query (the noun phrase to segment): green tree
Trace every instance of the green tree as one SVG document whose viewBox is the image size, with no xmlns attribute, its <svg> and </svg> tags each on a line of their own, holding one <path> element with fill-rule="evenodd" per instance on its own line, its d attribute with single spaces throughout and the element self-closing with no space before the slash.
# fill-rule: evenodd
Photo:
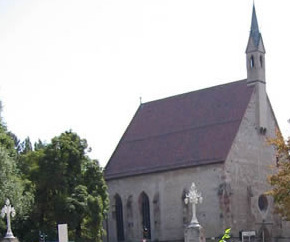
<svg viewBox="0 0 290 242">
<path fill-rule="evenodd" d="M 35 217 L 40 222 L 39 229 L 46 232 L 51 237 L 56 236 L 54 231 L 58 223 L 67 223 L 70 231 L 70 239 L 78 241 L 101 241 L 101 237 L 103 233 L 102 224 L 108 205 L 108 201 L 107 188 L 103 177 L 103 173 L 97 162 L 90 159 L 86 153 L 87 147 L 87 143 L 85 139 L 81 139 L 77 134 L 71 131 L 67 131 L 59 136 L 52 139 L 51 143 L 46 145 L 43 149 L 43 156 L 40 157 L 37 178 L 36 205 L 37 205 Z"/>
<path fill-rule="evenodd" d="M 7 128 L 5 124 L 0 121 L 0 146 L 8 152 L 9 156 L 12 157 L 16 158 L 17 152 L 16 146 L 17 138 L 13 133 L 7 131 Z M 1 114 L 1 109 L 0 111 L 0 116 Z"/>
<path fill-rule="evenodd" d="M 268 180 L 272 187 L 271 191 L 268 192 L 267 195 L 272 195 L 274 199 L 276 212 L 280 214 L 284 219 L 290 220 L 290 152 L 289 154 L 290 148 L 290 138 L 285 142 L 281 133 L 278 131 L 275 139 L 272 139 L 268 142 L 276 148 L 277 153 L 276 157 L 277 161 L 277 166 L 274 174 L 269 176 Z"/>
<path fill-rule="evenodd" d="M 9 156 L 8 152 L 0 146 L 0 187 L 1 193 L 0 204 L 4 204 L 5 198 L 9 198 L 11 202 L 14 206 L 16 210 L 19 217 L 26 215 L 29 211 L 30 205 L 33 200 L 33 197 L 31 193 L 24 188 L 29 185 L 29 181 L 25 180 L 22 180 L 19 170 L 17 168 L 15 160 Z"/>
<path fill-rule="evenodd" d="M 97 241 L 101 241 L 105 231 L 102 230 L 102 223 L 106 217 L 105 217 L 108 211 L 109 200 L 107 190 L 107 186 L 105 182 L 102 169 L 99 164 L 97 160 L 89 160 L 85 165 L 85 167 L 83 175 L 84 179 L 84 183 L 87 187 L 87 190 L 89 194 L 88 199 L 88 215 L 84 227 L 87 228 L 87 238 L 96 238 Z M 98 228 L 97 230 L 93 228 Z"/>
<path fill-rule="evenodd" d="M 34 144 L 34 150 L 37 150 L 35 151 L 42 149 L 44 149 L 46 146 L 46 144 L 39 139 L 37 143 L 36 141 Z"/>
<path fill-rule="evenodd" d="M 10 198 L 11 204 L 15 207 L 17 214 L 16 219 L 12 222 L 18 224 L 26 220 L 30 211 L 32 203 L 34 198 L 31 183 L 28 179 L 24 179 L 20 170 L 17 164 L 17 137 L 12 133 L 7 131 L 7 128 L 2 119 L 1 114 L 1 105 L 0 107 L 0 189 L 1 193 L 0 200 L 0 204 L 4 205 L 6 198 Z M 1 220 L 0 225 L 1 231 L 5 232 L 6 226 L 3 220 Z"/>
<path fill-rule="evenodd" d="M 38 240 L 39 232 L 39 217 L 37 201 L 36 193 L 36 189 L 41 178 L 41 174 L 39 172 L 39 162 L 45 154 L 43 149 L 28 151 L 20 154 L 18 160 L 18 165 L 22 172 L 22 179 L 30 181 L 29 185 L 31 186 L 28 189 L 32 191 L 35 198 L 33 203 L 31 212 L 25 221 L 20 221 L 17 227 L 16 234 L 18 238 L 22 241 L 34 241 Z"/>
<path fill-rule="evenodd" d="M 71 233 L 74 238 L 81 239 L 82 235 L 82 226 L 84 218 L 87 216 L 88 212 L 88 196 L 87 187 L 83 185 L 79 185 L 75 187 L 74 191 L 66 200 L 66 206 L 64 210 L 66 211 L 68 220 L 69 221 L 69 225 L 72 231 L 72 233 Z"/>
</svg>

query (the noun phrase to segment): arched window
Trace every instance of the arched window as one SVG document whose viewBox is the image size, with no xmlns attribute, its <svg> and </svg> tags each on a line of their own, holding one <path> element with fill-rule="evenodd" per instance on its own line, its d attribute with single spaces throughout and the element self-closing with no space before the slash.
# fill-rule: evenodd
<svg viewBox="0 0 290 242">
<path fill-rule="evenodd" d="M 115 196 L 115 202 L 116 220 L 117 236 L 117 240 L 120 241 L 124 241 L 124 233 L 123 216 L 123 210 L 121 197 L 117 194 Z"/>
<path fill-rule="evenodd" d="M 259 196 L 258 203 L 259 210 L 263 212 L 267 211 L 268 207 L 268 201 L 267 197 L 263 194 Z"/>
<path fill-rule="evenodd" d="M 188 194 L 188 189 L 184 189 L 182 194 L 181 199 L 183 211 L 183 225 L 186 226 L 190 223 L 190 220 L 192 215 L 191 206 L 188 206 L 190 205 L 185 203 L 186 194 Z"/>
<path fill-rule="evenodd" d="M 254 56 L 252 55 L 250 59 L 250 67 L 253 68 L 255 64 L 254 61 Z"/>
<path fill-rule="evenodd" d="M 263 57 L 264 56 L 260 55 L 260 65 L 263 69 Z"/>
<path fill-rule="evenodd" d="M 142 192 L 141 196 L 140 194 L 141 210 L 142 223 L 143 231 L 143 238 L 150 239 L 151 239 L 151 234 L 150 217 L 150 205 L 148 195 L 147 197 L 146 193 Z"/>
</svg>

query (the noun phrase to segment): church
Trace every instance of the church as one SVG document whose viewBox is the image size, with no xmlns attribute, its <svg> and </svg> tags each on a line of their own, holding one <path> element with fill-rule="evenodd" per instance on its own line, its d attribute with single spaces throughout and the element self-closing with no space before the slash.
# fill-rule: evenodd
<svg viewBox="0 0 290 242">
<path fill-rule="evenodd" d="M 273 168 L 277 165 L 275 148 L 267 144 L 267 138 L 273 138 L 278 125 L 266 92 L 265 63 L 265 49 L 262 36 L 259 30 L 255 7 L 253 6 L 250 34 L 246 50 L 246 60 L 247 78 L 233 82 L 141 104 L 112 155 L 105 169 L 105 178 L 107 182 L 110 200 L 110 208 L 108 216 L 108 242 L 125 241 L 141 241 L 145 238 L 149 241 L 184 241 L 184 231 L 190 222 L 192 215 L 192 207 L 184 201 L 193 181 L 202 195 L 203 203 L 196 206 L 196 216 L 200 224 L 204 228 L 206 241 L 216 241 L 226 228 L 232 228 L 232 237 L 238 242 L 245 231 L 257 241 L 285 241 L 284 222 L 273 211 L 274 206 L 272 198 L 263 194 L 271 188 L 267 182 L 267 176 L 273 172 Z"/>
</svg>

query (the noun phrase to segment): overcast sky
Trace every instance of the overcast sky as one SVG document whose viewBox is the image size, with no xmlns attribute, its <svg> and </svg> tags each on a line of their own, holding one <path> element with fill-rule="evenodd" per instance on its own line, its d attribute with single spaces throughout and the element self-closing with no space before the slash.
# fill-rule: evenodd
<svg viewBox="0 0 290 242">
<path fill-rule="evenodd" d="M 22 140 L 28 136 L 34 141 L 40 139 L 49 142 L 51 138 L 71 129 L 87 140 L 92 149 L 90 156 L 99 160 L 102 166 L 106 164 L 126 128 L 140 104 L 140 96 L 144 102 L 246 78 L 245 51 L 249 34 L 253 2 L 249 0 L 141 0 L 0 0 L 0 98 L 4 107 L 2 115 L 10 130 Z M 290 0 L 255 0 L 256 11 L 266 50 L 266 71 L 267 91 L 279 124 L 285 136 L 290 134 L 289 120 L 290 52 Z"/>
</svg>

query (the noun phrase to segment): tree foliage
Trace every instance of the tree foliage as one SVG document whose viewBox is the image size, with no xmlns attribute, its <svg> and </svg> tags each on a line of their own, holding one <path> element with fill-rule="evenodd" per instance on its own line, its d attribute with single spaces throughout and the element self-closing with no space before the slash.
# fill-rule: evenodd
<svg viewBox="0 0 290 242">
<path fill-rule="evenodd" d="M 29 180 L 22 179 L 19 171 L 17 168 L 15 160 L 9 156 L 8 152 L 0 146 L 0 187 L 1 193 L 0 204 L 4 204 L 6 198 L 9 198 L 11 202 L 15 208 L 19 217 L 27 215 L 29 211 L 31 203 L 33 202 L 33 196 L 29 188 L 31 184 Z"/>
<path fill-rule="evenodd" d="M 277 165 L 276 172 L 272 175 L 270 175 L 268 179 L 273 189 L 266 194 L 272 195 L 274 199 L 276 212 L 280 214 L 284 219 L 290 220 L 290 152 L 289 154 L 290 148 L 290 138 L 285 142 L 281 134 L 278 130 L 276 133 L 276 138 L 269 141 L 276 149 L 277 153 Z"/>
<path fill-rule="evenodd" d="M 9 198 L 16 211 L 17 215 L 12 221 L 13 232 L 22 241 L 38 241 L 40 232 L 46 234 L 48 240 L 56 240 L 57 236 L 57 224 L 65 223 L 68 224 L 70 240 L 77 241 L 101 241 L 104 235 L 103 224 L 108 208 L 108 198 L 107 189 L 103 175 L 103 170 L 99 165 L 98 161 L 90 159 L 87 154 L 88 147 L 86 139 L 81 139 L 75 132 L 67 131 L 52 139 L 50 143 L 45 143 L 40 140 L 33 145 L 28 137 L 22 142 L 18 139 L 16 135 L 9 131 L 2 120 L 1 113 L 1 101 L 0 104 L 0 189 L 1 193 L 0 200 L 0 206 L 4 203 L 5 199 Z M 0 220 L 0 234 L 6 232 L 6 228 L 5 219 Z"/>
<path fill-rule="evenodd" d="M 224 234 L 220 240 L 218 241 L 221 242 L 227 242 L 227 240 L 231 238 L 231 233 L 230 235 L 231 231 L 231 228 L 227 228 L 226 230 L 225 228 Z"/>
<path fill-rule="evenodd" d="M 17 212 L 16 220 L 13 222 L 19 224 L 26 220 L 30 212 L 31 207 L 34 200 L 33 189 L 32 183 L 27 179 L 24 178 L 17 164 L 18 157 L 16 145 L 18 140 L 16 136 L 12 133 L 7 131 L 7 128 L 1 117 L 0 122 L 0 189 L 1 193 L 0 200 L 0 206 L 4 205 L 6 198 L 10 198 L 9 199 Z M 5 222 L 1 220 L 0 225 L 1 231 L 5 232 L 6 226 Z M 0 108 L 0 114 L 1 112 L 1 106 Z"/>
<path fill-rule="evenodd" d="M 86 140 L 82 139 L 75 133 L 68 131 L 52 139 L 51 143 L 47 145 L 42 149 L 38 150 L 38 167 L 36 166 L 37 173 L 30 177 L 36 181 L 36 207 L 33 220 L 38 222 L 37 227 L 46 233 L 52 238 L 56 236 L 55 231 L 57 224 L 64 223 L 68 223 L 70 239 L 77 241 L 101 241 L 103 233 L 102 223 L 108 207 L 108 201 L 107 188 L 103 177 L 103 173 L 97 161 L 90 159 L 86 154 L 87 144 Z"/>
</svg>

